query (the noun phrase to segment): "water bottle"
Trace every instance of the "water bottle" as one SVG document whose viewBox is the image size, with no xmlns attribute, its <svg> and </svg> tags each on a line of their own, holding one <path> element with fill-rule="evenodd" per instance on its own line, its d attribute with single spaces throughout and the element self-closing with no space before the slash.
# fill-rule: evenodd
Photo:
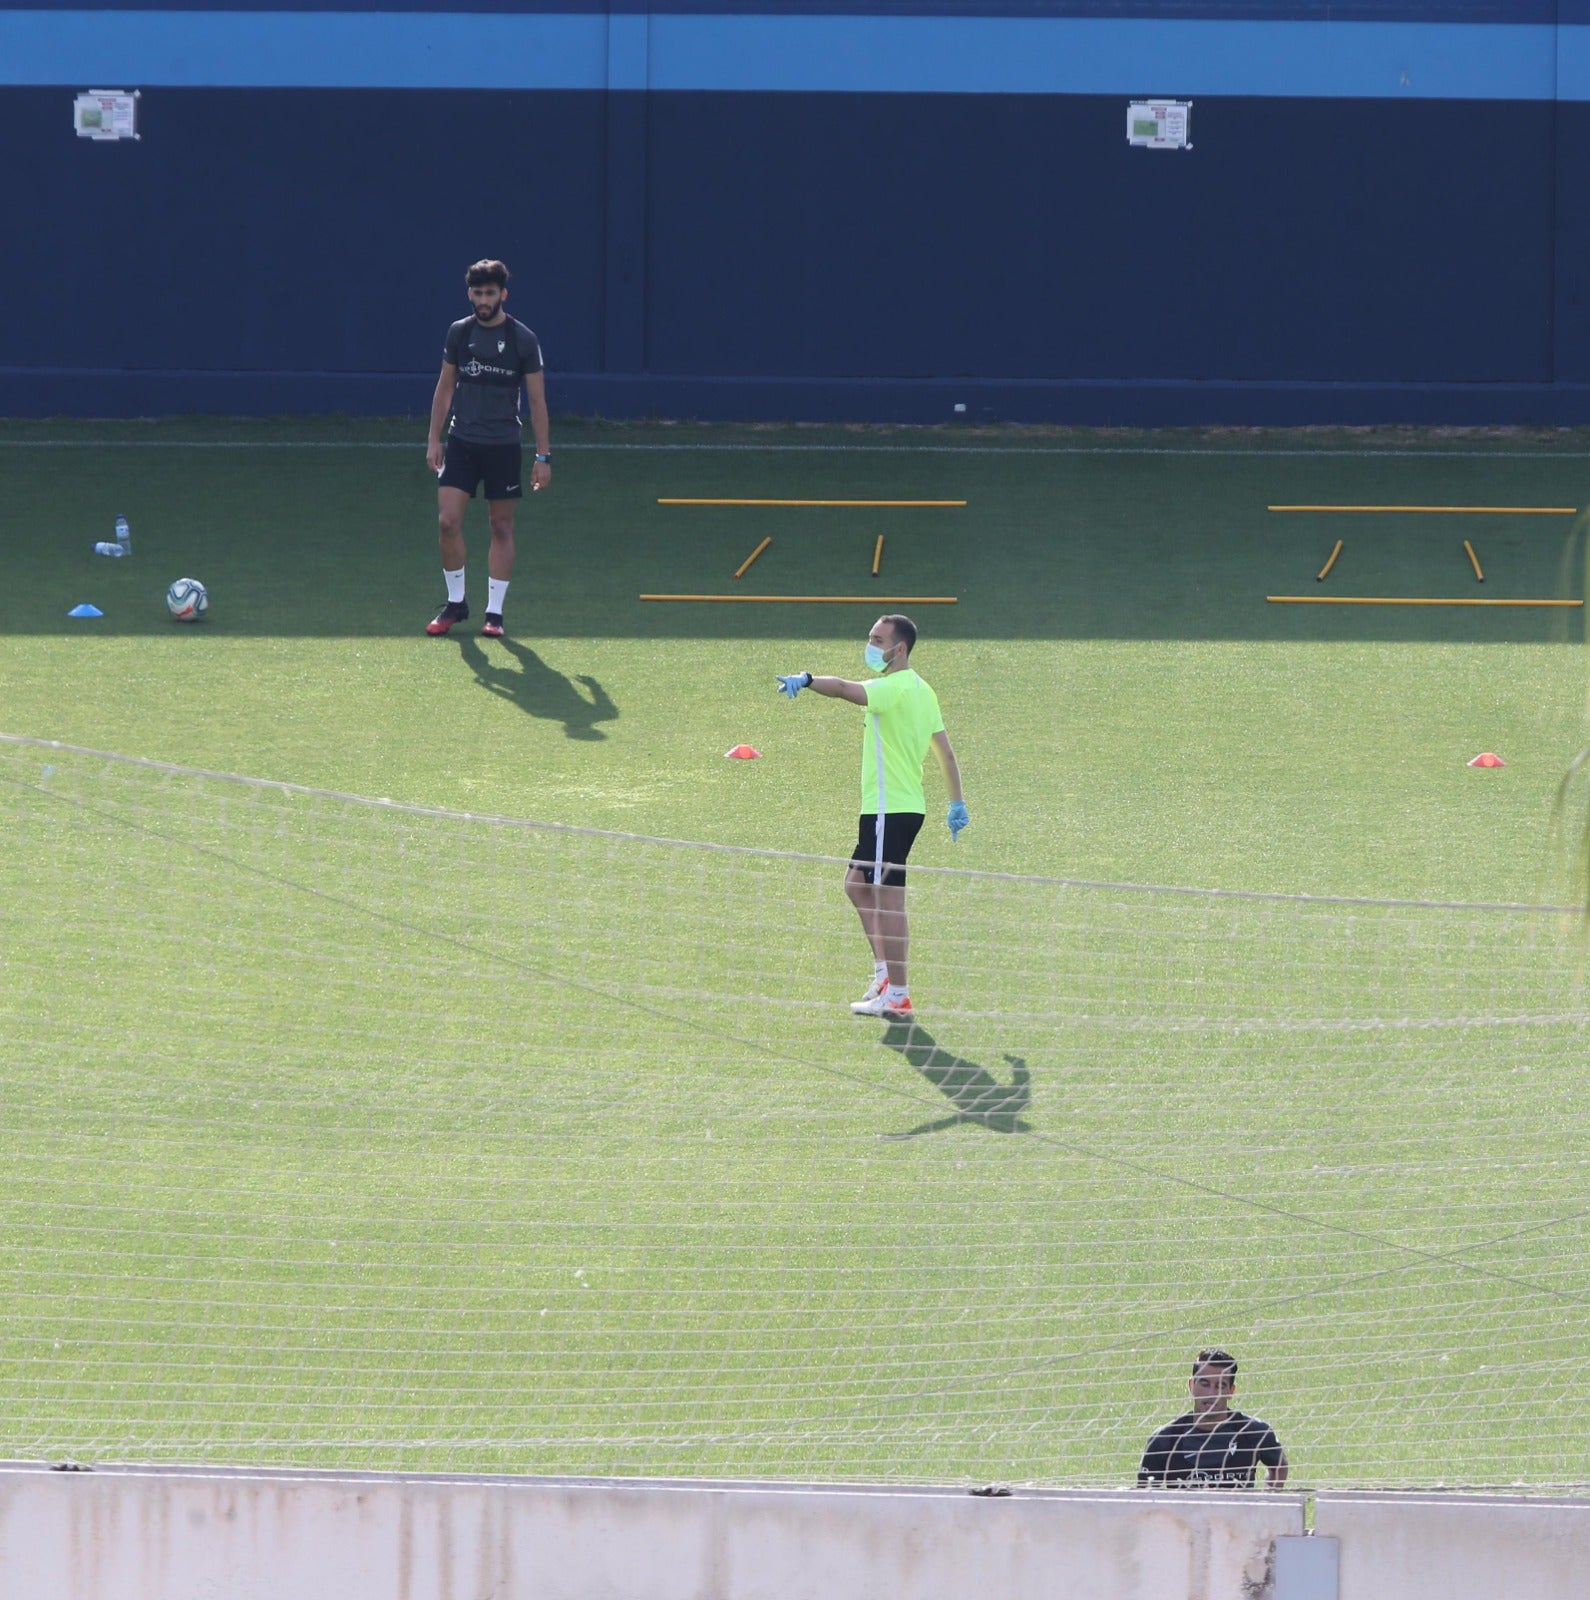
<svg viewBox="0 0 1590 1600">
<path fill-rule="evenodd" d="M 127 518 L 123 515 L 119 515 L 116 519 L 115 524 L 116 543 L 120 546 L 120 553 L 127 556 L 131 555 L 131 540 L 130 525 Z"/>
</svg>

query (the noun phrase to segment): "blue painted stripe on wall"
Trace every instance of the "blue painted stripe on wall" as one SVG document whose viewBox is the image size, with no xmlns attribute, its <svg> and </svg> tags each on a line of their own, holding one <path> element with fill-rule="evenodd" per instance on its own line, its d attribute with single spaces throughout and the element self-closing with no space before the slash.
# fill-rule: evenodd
<svg viewBox="0 0 1590 1600">
<path fill-rule="evenodd" d="M 1581 102 L 1590 101 L 1590 26 L 1572 26 L 1558 28 L 1557 75 L 1557 98 L 1564 101 Z"/>
<path fill-rule="evenodd" d="M 778 15 L 635 15 L 622 20 L 610 77 L 609 19 L 604 13 L 494 14 L 486 50 L 481 29 L 455 14 L 0 11 L 0 84 L 137 87 L 605 89 L 778 92 L 1120 94 L 1505 100 L 1590 99 L 1590 60 L 1582 29 L 1524 25 L 1207 22 L 1083 19 Z"/>
<path fill-rule="evenodd" d="M 608 88 L 620 91 L 643 91 L 649 88 L 649 33 L 647 19 L 637 14 L 615 12 L 607 18 L 608 46 Z"/>
<path fill-rule="evenodd" d="M 1095 18 L 1156 20 L 1374 22 L 1550 24 L 1564 19 L 1558 14 L 1561 3 L 1590 5 L 1590 0 L 766 0 L 753 6 L 742 0 L 613 0 L 613 7 L 664 14 L 751 15 L 774 14 Z"/>
<path fill-rule="evenodd" d="M 830 18 L 781 16 L 679 17 L 653 21 L 652 88 L 663 90 L 837 91 L 860 92 L 1215 95 L 1376 98 L 1549 99 L 1557 92 L 1552 28 L 1414 24 L 1224 23 L 1081 20 Z"/>
<path fill-rule="evenodd" d="M 63 84 L 87 87 L 393 88 L 558 89 L 594 90 L 607 87 L 607 15 L 601 14 L 496 15 L 472 26 L 466 17 L 413 14 L 289 13 L 137 13 L 32 11 L 0 13 L 0 85 Z"/>
<path fill-rule="evenodd" d="M 461 17 L 471 14 L 752 14 L 1098 18 L 1176 20 L 1551 24 L 1557 22 L 1590 22 L 1590 0 L 762 0 L 753 6 L 746 0 L 74 0 L 71 9 L 127 12 L 420 13 Z M 0 11 L 39 9 L 38 0 L 0 0 Z"/>
</svg>

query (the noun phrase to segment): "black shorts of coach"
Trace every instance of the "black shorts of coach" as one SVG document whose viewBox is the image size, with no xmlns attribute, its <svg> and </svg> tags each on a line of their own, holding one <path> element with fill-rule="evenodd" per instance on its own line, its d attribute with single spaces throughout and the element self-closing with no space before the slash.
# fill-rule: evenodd
<svg viewBox="0 0 1590 1600">
<path fill-rule="evenodd" d="M 884 817 L 883 844 L 883 887 L 902 887 L 906 881 L 905 864 L 915 840 L 924 822 L 924 813 L 886 813 Z M 857 843 L 850 865 L 860 871 L 865 882 L 873 883 L 877 856 L 876 813 L 865 813 L 859 819 Z"/>
<path fill-rule="evenodd" d="M 438 486 L 460 489 L 474 499 L 478 487 L 483 483 L 485 500 L 492 501 L 522 498 L 522 445 L 518 441 L 495 444 L 472 443 L 449 435 L 445 442 L 443 467 L 438 477 Z"/>
</svg>

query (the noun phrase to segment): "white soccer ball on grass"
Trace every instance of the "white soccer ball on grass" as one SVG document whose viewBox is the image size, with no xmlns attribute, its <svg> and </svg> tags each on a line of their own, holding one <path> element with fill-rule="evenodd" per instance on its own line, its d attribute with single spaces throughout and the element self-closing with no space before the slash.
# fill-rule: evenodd
<svg viewBox="0 0 1590 1600">
<path fill-rule="evenodd" d="M 166 601 L 170 613 L 174 620 L 189 622 L 197 621 L 207 610 L 209 601 L 206 586 L 198 580 L 184 577 L 174 581 L 167 590 Z"/>
</svg>

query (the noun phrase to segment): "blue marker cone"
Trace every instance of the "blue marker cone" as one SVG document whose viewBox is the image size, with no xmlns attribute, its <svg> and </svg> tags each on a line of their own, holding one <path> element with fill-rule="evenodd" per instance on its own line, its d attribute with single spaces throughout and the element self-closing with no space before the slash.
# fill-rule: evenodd
<svg viewBox="0 0 1590 1600">
<path fill-rule="evenodd" d="M 81 603 L 70 610 L 67 615 L 73 618 L 83 618 L 100 617 L 105 615 L 100 609 L 89 603 Z"/>
</svg>

